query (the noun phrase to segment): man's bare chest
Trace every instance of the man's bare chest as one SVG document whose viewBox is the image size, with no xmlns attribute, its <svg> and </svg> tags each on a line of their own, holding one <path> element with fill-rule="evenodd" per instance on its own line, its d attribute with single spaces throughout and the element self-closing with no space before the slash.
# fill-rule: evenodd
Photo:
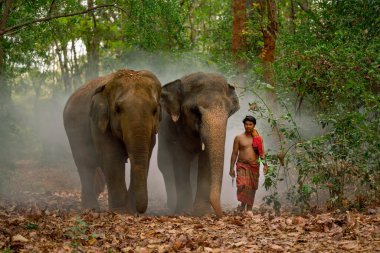
<svg viewBox="0 0 380 253">
<path fill-rule="evenodd" d="M 252 139 L 246 138 L 242 138 L 240 141 L 240 148 L 242 149 L 251 148 L 252 146 Z"/>
</svg>

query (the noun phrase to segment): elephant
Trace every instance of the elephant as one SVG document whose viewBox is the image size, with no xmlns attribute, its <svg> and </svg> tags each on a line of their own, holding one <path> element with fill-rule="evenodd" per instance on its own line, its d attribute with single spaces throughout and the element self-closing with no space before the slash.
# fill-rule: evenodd
<svg viewBox="0 0 380 253">
<path fill-rule="evenodd" d="M 158 135 L 158 166 L 163 176 L 166 190 L 168 207 L 178 213 L 190 210 L 197 215 L 201 215 L 213 210 L 218 217 L 223 216 L 220 200 L 223 172 L 226 130 L 228 118 L 240 108 L 239 101 L 234 87 L 229 84 L 221 74 L 199 72 L 190 74 L 167 84 L 162 87 L 161 103 L 162 109 L 162 118 Z M 196 175 L 192 171 L 194 167 L 197 172 L 195 199 L 193 203 L 193 193 L 191 187 L 191 175 Z"/>
<path fill-rule="evenodd" d="M 148 203 L 147 180 L 150 159 L 155 142 L 161 116 L 160 98 L 161 94 L 161 83 L 154 74 L 146 70 L 137 71 L 126 69 L 121 69 L 113 73 L 91 80 L 73 93 L 69 98 L 65 106 L 63 114 L 64 125 L 72 152 L 73 157 L 79 173 L 81 185 L 81 203 L 83 208 L 99 210 L 98 196 L 106 184 L 108 192 L 108 205 L 110 210 L 120 212 L 145 213 Z M 125 164 L 129 160 L 131 167 L 131 177 L 129 190 L 127 190 L 125 179 Z"/>
</svg>

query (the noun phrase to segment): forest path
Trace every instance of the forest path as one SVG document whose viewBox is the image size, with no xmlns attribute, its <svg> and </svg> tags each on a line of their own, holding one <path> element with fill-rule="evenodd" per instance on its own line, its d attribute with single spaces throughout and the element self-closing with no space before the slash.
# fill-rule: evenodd
<svg viewBox="0 0 380 253">
<path fill-rule="evenodd" d="M 322 212 L 300 216 L 287 213 L 276 216 L 264 209 L 256 211 L 253 216 L 234 213 L 232 209 L 225 208 L 227 214 L 219 220 L 213 215 L 198 217 L 169 215 L 161 202 L 150 202 L 150 212 L 141 216 L 123 215 L 105 211 L 99 213 L 80 210 L 80 202 L 79 181 L 74 171 L 69 172 L 58 168 L 40 167 L 31 161 L 18 162 L 15 173 L 10 182 L 18 187 L 11 195 L 15 198 L 4 197 L 0 199 L 0 248 L 5 252 L 79 252 L 187 252 L 191 251 L 202 252 L 369 252 L 380 252 L 380 207 L 368 209 L 365 213 L 349 212 Z M 102 210 L 106 210 L 107 194 L 103 193 L 100 198 Z"/>
</svg>

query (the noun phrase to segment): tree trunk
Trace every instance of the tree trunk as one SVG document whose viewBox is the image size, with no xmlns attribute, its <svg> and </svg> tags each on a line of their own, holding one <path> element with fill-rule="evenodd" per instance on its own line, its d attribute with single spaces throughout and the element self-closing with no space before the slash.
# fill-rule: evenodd
<svg viewBox="0 0 380 253">
<path fill-rule="evenodd" d="M 275 84 L 275 79 L 273 65 L 275 57 L 274 55 L 275 51 L 276 42 L 276 38 L 278 30 L 278 25 L 277 10 L 275 0 L 267 0 L 265 4 L 264 0 L 260 2 L 261 16 L 261 29 L 263 36 L 264 42 L 264 46 L 262 50 L 262 54 L 263 70 L 264 71 L 263 76 L 265 82 L 271 84 L 274 88 Z M 268 23 L 266 27 L 264 25 L 265 10 L 267 10 Z"/>
<path fill-rule="evenodd" d="M 246 66 L 246 60 L 242 57 L 242 53 L 246 52 L 246 39 L 244 34 L 245 32 L 245 28 L 247 21 L 247 15 L 246 0 L 233 0 L 232 3 L 233 20 L 232 41 L 232 52 L 234 59 L 238 65 L 244 69 Z"/>
<path fill-rule="evenodd" d="M 196 29 L 194 23 L 193 17 L 194 17 L 193 13 L 195 6 L 195 4 L 192 0 L 189 4 L 188 16 L 189 24 L 190 27 L 189 28 L 190 32 L 189 37 L 191 44 L 192 48 L 195 44 L 196 38 Z"/>
<path fill-rule="evenodd" d="M 289 7 L 289 14 L 288 18 L 290 26 L 290 30 L 292 34 L 295 34 L 295 11 L 294 0 L 290 0 Z"/>
<path fill-rule="evenodd" d="M 298 4 L 301 8 L 301 9 L 305 11 L 309 11 L 309 4 L 308 0 L 299 0 L 298 3 Z"/>
<path fill-rule="evenodd" d="M 275 74 L 274 70 L 273 65 L 275 58 L 275 54 L 276 38 L 278 30 L 278 22 L 276 6 L 275 0 L 259 0 L 260 8 L 261 19 L 260 21 L 261 31 L 263 35 L 264 43 L 262 50 L 263 78 L 264 82 L 268 83 L 275 88 Z M 279 127 L 276 125 L 272 127 L 272 135 L 277 146 L 274 150 L 278 152 L 277 154 L 282 165 L 284 150 L 284 139 L 283 134 L 279 131 Z M 271 90 L 266 95 L 266 100 L 274 115 L 279 115 L 279 111 L 278 106 L 275 90 Z M 265 19 L 267 20 L 265 25 Z"/>
<path fill-rule="evenodd" d="M 77 54 L 75 46 L 75 41 L 73 38 L 71 42 L 72 44 L 71 50 L 72 60 L 72 83 L 73 89 L 75 89 L 80 86 L 82 82 L 81 83 L 80 71 L 78 61 Z"/>
<path fill-rule="evenodd" d="M 4 100 L 3 96 L 7 94 L 5 94 L 6 89 L 6 85 L 5 70 L 5 58 L 3 46 L 4 42 L 2 37 L 0 37 L 0 97 L 1 97 L 0 101 L 4 101 L 3 98 Z"/>
<path fill-rule="evenodd" d="M 87 60 L 86 81 L 90 80 L 99 76 L 99 41 L 97 27 L 95 14 L 92 12 L 88 14 L 92 20 L 93 25 L 92 29 L 87 37 L 86 44 L 87 56 Z M 88 8 L 93 8 L 94 6 L 94 1 L 92 0 L 88 0 L 87 3 L 88 4 Z"/>
<path fill-rule="evenodd" d="M 0 179 L 0 191 L 7 179 L 9 168 L 11 167 L 12 163 L 13 156 L 11 150 L 12 141 L 14 137 L 12 137 L 12 130 L 14 122 L 11 113 L 13 102 L 11 98 L 11 89 L 8 83 L 6 69 L 6 54 L 4 44 L 5 46 L 5 40 L 3 36 L 0 36 L 0 122 L 2 122 L 0 125 L 1 145 L 0 146 L 0 172 L 2 176 Z M 6 24 L 10 13 L 12 8 L 12 0 L 6 0 L 1 2 L 0 9 L 0 33 L 6 28 Z"/>
<path fill-rule="evenodd" d="M 62 42 L 59 42 L 55 41 L 56 47 L 56 52 L 58 56 L 59 63 L 61 72 L 61 76 L 63 84 L 64 84 L 65 92 L 66 93 L 68 94 L 71 93 L 72 89 L 69 71 L 67 59 L 67 44 Z"/>
<path fill-rule="evenodd" d="M 3 110 L 3 106 L 7 103 L 11 102 L 11 93 L 9 88 L 7 84 L 6 72 L 5 53 L 4 49 L 5 50 L 4 46 L 5 42 L 3 36 L 0 36 L 0 102 L 0 109 Z M 1 3 L 0 8 L 1 17 L 0 22 L 0 32 L 4 30 L 6 28 L 6 24 L 8 20 L 12 7 L 12 0 L 6 0 Z"/>
<path fill-rule="evenodd" d="M 7 86 L 6 76 L 5 69 L 5 61 L 4 40 L 3 36 L 0 36 L 0 99 L 1 103 L 0 108 L 4 104 L 10 101 L 10 92 Z M 1 19 L 0 20 L 0 31 L 2 31 L 6 28 L 6 24 L 8 20 L 9 15 L 11 11 L 12 5 L 12 1 L 10 0 L 5 0 L 5 2 L 2 2 L 0 6 Z"/>
</svg>

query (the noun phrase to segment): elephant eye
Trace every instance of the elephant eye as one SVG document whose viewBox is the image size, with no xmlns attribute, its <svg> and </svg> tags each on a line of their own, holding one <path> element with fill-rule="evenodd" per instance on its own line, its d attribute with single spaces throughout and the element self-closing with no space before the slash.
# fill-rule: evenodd
<svg viewBox="0 0 380 253">
<path fill-rule="evenodd" d="M 193 107 L 189 110 L 198 118 L 201 118 L 202 115 L 198 107 Z"/>
<path fill-rule="evenodd" d="M 153 110 L 153 115 L 156 115 L 157 111 L 157 107 L 156 106 Z"/>
<path fill-rule="evenodd" d="M 121 112 L 121 108 L 120 105 L 116 104 L 115 107 L 115 111 L 116 113 L 120 113 Z"/>
</svg>

